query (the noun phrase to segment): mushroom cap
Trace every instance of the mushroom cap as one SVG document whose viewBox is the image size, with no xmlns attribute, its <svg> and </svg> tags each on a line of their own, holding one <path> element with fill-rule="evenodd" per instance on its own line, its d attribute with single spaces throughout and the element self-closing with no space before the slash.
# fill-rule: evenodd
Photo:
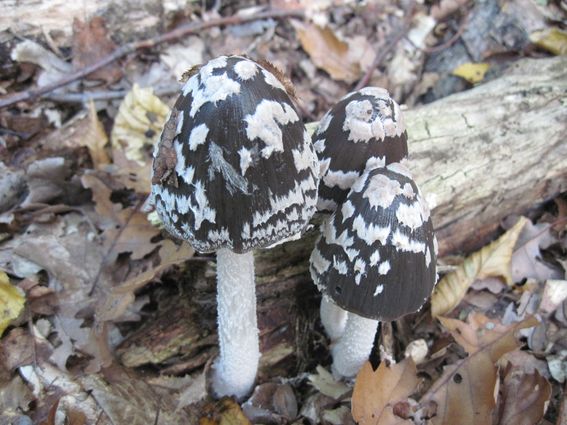
<svg viewBox="0 0 567 425">
<path fill-rule="evenodd" d="M 319 198 L 317 206 L 319 211 L 332 212 L 343 202 L 355 180 L 367 169 L 402 161 L 408 155 L 407 134 L 399 105 L 390 97 L 387 90 L 376 87 L 368 87 L 348 94 L 323 116 L 312 138 L 320 163 L 320 171 Z"/>
<path fill-rule="evenodd" d="M 322 232 L 310 259 L 310 269 L 312 277 L 318 288 L 342 308 L 367 318 L 385 321 L 395 320 L 402 316 L 419 310 L 429 296 L 436 281 L 436 245 L 429 210 L 407 168 L 398 163 L 394 163 L 384 168 L 377 168 L 367 171 L 356 181 L 342 206 L 324 222 Z"/>
<path fill-rule="evenodd" d="M 236 56 L 221 56 L 200 67 L 186 82 L 166 124 L 154 154 L 152 185 L 152 201 L 167 230 L 176 237 L 187 241 L 198 251 L 211 252 L 224 247 L 240 253 L 267 246 L 300 232 L 314 213 L 317 194 L 316 156 L 309 136 L 285 88 L 279 80 L 262 66 L 247 58 Z"/>
</svg>

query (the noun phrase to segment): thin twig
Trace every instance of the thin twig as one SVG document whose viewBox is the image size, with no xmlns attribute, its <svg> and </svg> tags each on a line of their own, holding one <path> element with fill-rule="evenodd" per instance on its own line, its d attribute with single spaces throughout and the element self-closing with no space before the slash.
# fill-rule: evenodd
<svg viewBox="0 0 567 425">
<path fill-rule="evenodd" d="M 0 109 L 13 105 L 19 102 L 37 98 L 85 77 L 94 72 L 133 52 L 143 49 L 151 48 L 163 43 L 171 42 L 187 35 L 198 33 L 206 29 L 219 26 L 236 25 L 268 18 L 277 19 L 293 17 L 302 18 L 304 15 L 302 11 L 294 10 L 272 10 L 248 16 L 233 16 L 215 19 L 205 22 L 192 22 L 181 26 L 169 32 L 144 40 L 129 43 L 118 48 L 114 51 L 93 64 L 80 69 L 53 83 L 44 86 L 23 91 L 0 99 Z"/>
<path fill-rule="evenodd" d="M 355 91 L 363 88 L 368 85 L 374 72 L 382 63 L 386 58 L 386 57 L 398 44 L 407 34 L 410 28 L 415 6 L 412 6 L 408 12 L 402 26 L 386 43 L 385 47 L 381 47 L 373 62 L 356 86 Z"/>
<path fill-rule="evenodd" d="M 449 40 L 440 44 L 435 46 L 422 48 L 423 51 L 427 53 L 434 53 L 448 48 L 458 41 L 464 32 L 467 26 L 468 20 L 468 15 L 465 15 L 461 22 L 457 31 Z"/>
<path fill-rule="evenodd" d="M 125 98 L 129 90 L 110 90 L 108 91 L 82 92 L 83 93 L 49 93 L 43 96 L 45 99 L 62 103 L 86 103 L 90 101 L 102 101 Z M 180 84 L 171 84 L 171 85 L 155 89 L 154 94 L 158 96 L 169 95 L 177 93 L 180 89 Z"/>
</svg>

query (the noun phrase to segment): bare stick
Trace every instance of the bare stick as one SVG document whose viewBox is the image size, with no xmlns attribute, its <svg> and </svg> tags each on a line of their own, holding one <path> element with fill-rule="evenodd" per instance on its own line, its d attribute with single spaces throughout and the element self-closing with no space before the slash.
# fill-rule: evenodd
<svg viewBox="0 0 567 425">
<path fill-rule="evenodd" d="M 116 49 L 115 51 L 93 64 L 78 70 L 55 82 L 42 87 L 34 88 L 5 97 L 0 99 L 0 109 L 13 105 L 19 102 L 37 98 L 82 78 L 137 50 L 154 47 L 162 43 L 170 42 L 190 34 L 194 34 L 212 27 L 241 24 L 257 20 L 272 18 L 277 19 L 292 17 L 301 18 L 304 16 L 302 11 L 289 11 L 273 10 L 260 13 L 250 16 L 233 16 L 215 19 L 205 22 L 194 23 L 194 22 L 183 25 L 171 31 L 161 35 L 144 40 L 129 43 Z"/>
</svg>

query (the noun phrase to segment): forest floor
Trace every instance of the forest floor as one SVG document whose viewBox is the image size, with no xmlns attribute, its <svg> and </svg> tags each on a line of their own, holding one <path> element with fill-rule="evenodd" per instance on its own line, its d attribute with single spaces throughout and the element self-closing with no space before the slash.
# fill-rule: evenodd
<svg viewBox="0 0 567 425">
<path fill-rule="evenodd" d="M 0 30 L 0 424 L 244 424 L 248 423 L 399 424 L 567 424 L 567 193 L 534 204 L 526 218 L 511 214 L 501 225 L 500 238 L 476 252 L 454 251 L 438 259 L 441 280 L 431 302 L 420 312 L 382 327 L 372 358 L 354 381 L 340 382 L 330 374 L 329 344 L 317 318 L 319 297 L 313 284 L 304 290 L 307 324 L 295 332 L 294 348 L 263 341 L 266 355 L 254 394 L 247 401 L 214 400 L 207 395 L 206 371 L 217 352 L 214 305 L 214 256 L 197 254 L 187 245 L 171 239 L 142 210 L 150 188 L 151 153 L 180 87 L 179 80 L 188 69 L 223 54 L 242 54 L 274 63 L 293 83 L 304 122 L 316 121 L 346 93 L 366 85 L 385 87 L 404 108 L 411 109 L 495 79 L 518 60 L 567 54 L 567 3 L 548 0 L 406 1 L 290 0 L 221 2 L 169 1 L 118 2 L 99 0 L 78 6 L 57 0 L 5 2 Z M 310 278 L 302 266 L 296 280 L 303 283 Z M 188 298 L 201 309 L 183 309 Z M 305 264 L 309 253 L 293 253 Z M 270 326 L 267 319 L 261 322 L 261 333 Z M 271 309 L 260 302 L 260 313 Z"/>
</svg>

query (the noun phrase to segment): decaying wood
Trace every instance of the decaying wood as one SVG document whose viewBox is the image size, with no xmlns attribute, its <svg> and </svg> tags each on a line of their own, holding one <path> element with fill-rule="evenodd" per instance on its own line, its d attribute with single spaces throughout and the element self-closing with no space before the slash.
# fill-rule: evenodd
<svg viewBox="0 0 567 425">
<path fill-rule="evenodd" d="M 411 164 L 416 180 L 433 206 L 433 215 L 442 254 L 465 250 L 485 243 L 504 216 L 525 211 L 567 189 L 567 57 L 541 60 L 524 60 L 513 66 L 506 75 L 468 91 L 454 95 L 406 113 L 410 145 Z M 324 361 L 325 350 L 318 350 L 324 340 L 317 319 L 318 295 L 308 275 L 308 257 L 318 233 L 316 228 L 300 240 L 256 253 L 256 267 L 262 350 L 263 354 L 261 379 L 282 374 L 274 365 L 285 364 L 287 368 L 283 375 L 304 370 Z M 174 314 L 181 314 L 176 303 L 145 323 L 143 331 L 130 336 L 119 350 L 119 354 L 131 366 L 138 366 L 158 357 L 162 367 L 171 367 L 168 362 L 188 367 L 172 369 L 179 373 L 201 366 L 216 353 L 215 327 L 214 272 L 212 263 L 208 263 L 200 273 L 193 273 L 187 284 L 189 295 L 184 316 L 197 321 L 189 327 L 186 320 L 171 320 Z M 165 327 L 172 338 L 141 338 Z"/>
</svg>

